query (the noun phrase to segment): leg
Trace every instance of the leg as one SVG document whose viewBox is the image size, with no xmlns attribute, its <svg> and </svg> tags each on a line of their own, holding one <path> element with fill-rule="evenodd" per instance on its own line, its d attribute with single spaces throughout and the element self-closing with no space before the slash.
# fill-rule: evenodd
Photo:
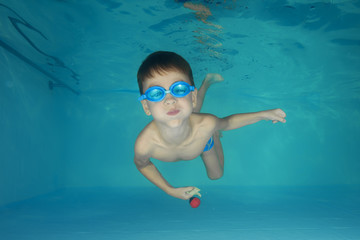
<svg viewBox="0 0 360 240">
<path fill-rule="evenodd" d="M 195 108 L 194 107 L 194 112 L 200 112 L 205 96 L 206 93 L 208 89 L 213 83 L 220 82 L 224 80 L 222 76 L 219 74 L 209 73 L 211 74 L 207 74 L 200 87 L 198 91 L 197 98 L 197 104 Z"/>
<path fill-rule="evenodd" d="M 213 148 L 208 151 L 202 153 L 201 156 L 202 159 L 206 168 L 207 174 L 210 179 L 215 180 L 220 178 L 223 176 L 224 168 L 224 156 L 222 146 L 220 140 L 220 133 L 216 132 L 213 137 L 214 143 L 214 144 Z"/>
</svg>

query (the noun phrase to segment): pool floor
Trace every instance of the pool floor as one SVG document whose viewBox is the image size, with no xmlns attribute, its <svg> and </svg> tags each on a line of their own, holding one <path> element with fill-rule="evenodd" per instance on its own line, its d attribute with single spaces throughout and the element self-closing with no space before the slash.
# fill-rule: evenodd
<svg viewBox="0 0 360 240">
<path fill-rule="evenodd" d="M 27 200 L 0 207 L 0 239 L 4 240 L 31 239 L 37 240 L 64 239 L 88 240 L 97 239 L 218 239 L 279 239 L 327 239 L 360 239 L 360 186 L 346 187 L 222 187 L 204 186 L 202 192 L 201 205 L 195 209 L 191 208 L 187 201 L 175 199 L 166 195 L 156 188 L 106 188 L 68 189 Z"/>
</svg>

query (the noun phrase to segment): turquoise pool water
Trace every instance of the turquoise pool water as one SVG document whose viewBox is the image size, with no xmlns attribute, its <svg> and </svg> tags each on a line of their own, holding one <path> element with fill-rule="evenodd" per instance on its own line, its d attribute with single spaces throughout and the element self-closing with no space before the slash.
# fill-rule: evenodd
<svg viewBox="0 0 360 240">
<path fill-rule="evenodd" d="M 210 239 L 217 238 L 232 239 L 360 239 L 360 163 L 358 159 L 360 134 L 359 92 L 360 88 L 360 1 L 130 1 L 94 0 L 88 1 L 0 0 L 0 238 L 5 239 Z M 274 124 L 264 122 L 223 133 L 222 141 L 225 154 L 225 176 L 217 181 L 209 181 L 200 158 L 187 162 L 165 163 L 154 160 L 155 164 L 173 186 L 195 185 L 201 188 L 203 195 L 199 209 L 192 209 L 186 201 L 173 199 L 151 185 L 136 169 L 133 163 L 133 145 L 137 135 L 152 118 L 145 115 L 137 99 L 138 95 L 136 73 L 141 61 L 150 53 L 159 50 L 175 51 L 188 60 L 193 68 L 195 82 L 198 88 L 207 72 L 221 73 L 226 81 L 210 87 L 202 110 L 221 117 L 240 112 L 249 112 L 280 107 L 287 113 L 287 124 Z"/>
</svg>

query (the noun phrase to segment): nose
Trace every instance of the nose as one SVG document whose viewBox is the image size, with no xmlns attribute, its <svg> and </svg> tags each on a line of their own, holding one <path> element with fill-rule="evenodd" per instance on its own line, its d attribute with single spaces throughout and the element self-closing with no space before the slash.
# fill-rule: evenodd
<svg viewBox="0 0 360 240">
<path fill-rule="evenodd" d="M 169 93 L 167 93 L 164 100 L 164 103 L 168 105 L 173 104 L 176 102 L 176 98 L 172 95 Z"/>
</svg>

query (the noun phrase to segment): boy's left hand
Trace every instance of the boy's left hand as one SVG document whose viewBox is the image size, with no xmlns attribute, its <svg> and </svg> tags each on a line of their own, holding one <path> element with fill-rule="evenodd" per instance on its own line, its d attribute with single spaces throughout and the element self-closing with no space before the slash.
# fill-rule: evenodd
<svg viewBox="0 0 360 240">
<path fill-rule="evenodd" d="M 286 122 L 285 116 L 286 118 L 286 114 L 283 110 L 279 109 L 275 109 L 271 110 L 265 111 L 267 121 L 268 120 L 272 120 L 273 123 L 281 122 L 284 123 Z"/>
</svg>

